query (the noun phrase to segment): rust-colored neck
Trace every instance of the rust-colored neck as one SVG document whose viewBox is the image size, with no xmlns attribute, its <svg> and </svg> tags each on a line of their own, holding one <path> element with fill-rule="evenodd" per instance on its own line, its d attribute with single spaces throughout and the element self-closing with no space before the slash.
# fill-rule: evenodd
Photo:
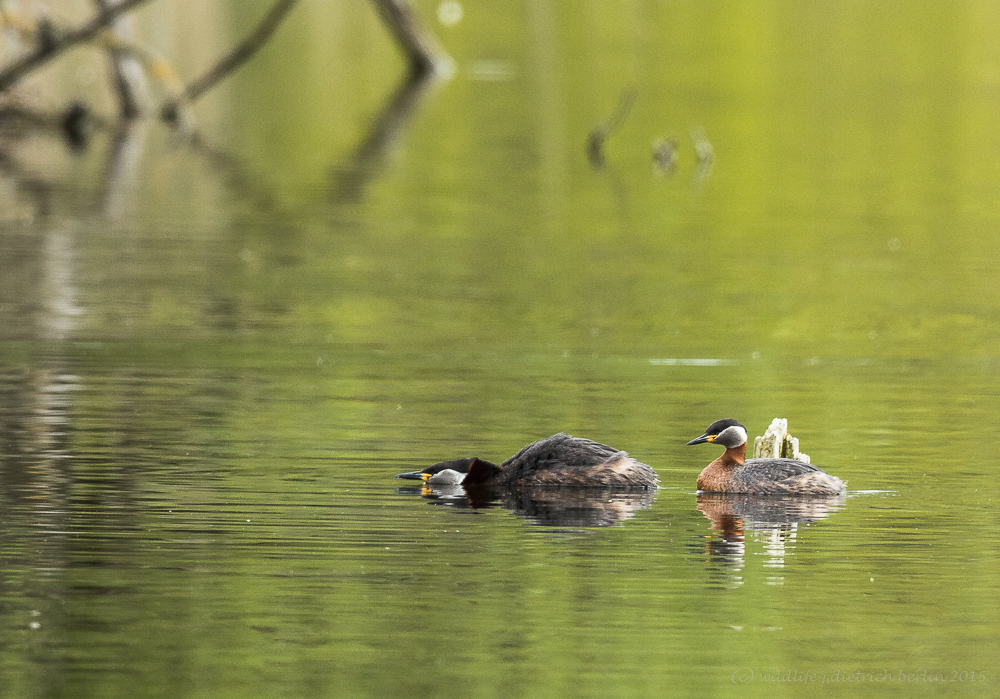
<svg viewBox="0 0 1000 699">
<path fill-rule="evenodd" d="M 731 490 L 729 479 L 734 469 L 745 461 L 746 443 L 736 447 L 727 448 L 724 454 L 720 456 L 706 467 L 699 476 L 697 484 L 700 491 L 726 492 Z"/>
<path fill-rule="evenodd" d="M 743 464 L 745 461 L 747 443 L 745 441 L 744 443 L 736 447 L 727 448 L 724 454 L 718 459 L 726 465 L 732 465 Z"/>
</svg>

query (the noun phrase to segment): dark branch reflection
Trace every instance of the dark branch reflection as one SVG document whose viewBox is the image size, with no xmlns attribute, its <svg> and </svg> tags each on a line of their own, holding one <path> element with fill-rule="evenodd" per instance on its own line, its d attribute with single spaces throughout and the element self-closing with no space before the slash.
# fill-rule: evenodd
<svg viewBox="0 0 1000 699">
<path fill-rule="evenodd" d="M 433 74 L 410 76 L 400 83 L 374 119 L 366 135 L 360 142 L 351 155 L 331 169 L 332 175 L 331 191 L 334 201 L 354 201 L 361 198 L 369 185 L 383 172 L 386 160 L 398 146 L 417 109 L 441 79 Z"/>
</svg>

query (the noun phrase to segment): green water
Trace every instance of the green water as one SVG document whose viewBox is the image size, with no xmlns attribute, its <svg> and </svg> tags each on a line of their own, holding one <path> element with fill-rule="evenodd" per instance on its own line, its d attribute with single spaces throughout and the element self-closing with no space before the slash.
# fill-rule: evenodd
<svg viewBox="0 0 1000 699">
<path fill-rule="evenodd" d="M 401 63 L 367 6 L 303 2 L 264 53 L 195 109 L 207 146 L 184 146 L 155 124 L 142 133 L 134 171 L 123 170 L 112 134 L 99 132 L 88 149 L 73 155 L 49 134 L 5 141 L 0 184 L 0 694 L 22 697 L 271 696 L 802 696 L 996 696 L 999 640 L 996 423 L 1000 361 L 1000 157 L 1000 11 L 990 3 L 624 3 L 468 5 L 457 25 L 440 25 L 433 3 L 416 4 L 456 61 L 456 75 L 421 94 L 385 149 L 362 146 L 399 87 Z M 663 487 L 650 499 L 573 502 L 569 518 L 550 502 L 501 500 L 471 509 L 460 493 L 412 491 L 392 475 L 463 455 L 501 460 L 530 441 L 562 431 L 612 444 L 656 468 Z M 773 417 L 784 417 L 812 460 L 849 483 L 846 500 L 791 506 L 698 499 L 694 479 L 718 448 L 684 446 L 713 420 L 733 416 L 760 435 Z M 194 25 L 153 4 L 143 19 L 165 53 L 248 30 L 266 4 Z M 606 141 L 601 169 L 588 162 L 587 136 L 633 90 L 636 98 L 622 126 Z M 676 169 L 658 173 L 651 157 L 655 138 L 678 141 Z M 715 158 L 699 165 L 690 129 L 703 130 Z M 179 63 L 192 74 L 216 53 L 201 47 Z"/>
</svg>

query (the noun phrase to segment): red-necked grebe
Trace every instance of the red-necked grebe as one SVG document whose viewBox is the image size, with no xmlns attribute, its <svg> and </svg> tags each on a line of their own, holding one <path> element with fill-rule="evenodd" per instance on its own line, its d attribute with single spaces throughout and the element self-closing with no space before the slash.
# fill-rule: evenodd
<svg viewBox="0 0 1000 699">
<path fill-rule="evenodd" d="M 840 495 L 846 491 L 845 482 L 808 463 L 786 458 L 766 458 L 746 460 L 747 433 L 745 426 L 733 419 L 723 419 L 712 423 L 702 436 L 690 441 L 688 445 L 707 443 L 718 444 L 727 448 L 725 453 L 715 460 L 700 473 L 697 483 L 698 490 L 712 492 L 758 494 L 827 495 Z"/>
<path fill-rule="evenodd" d="M 422 480 L 431 484 L 491 485 L 500 486 L 526 485 L 615 487 L 648 489 L 657 487 L 658 479 L 652 468 L 630 457 L 627 453 L 593 441 L 560 433 L 528 445 L 498 466 L 487 461 L 474 457 L 443 462 L 419 471 L 397 474 L 399 478 Z"/>
</svg>

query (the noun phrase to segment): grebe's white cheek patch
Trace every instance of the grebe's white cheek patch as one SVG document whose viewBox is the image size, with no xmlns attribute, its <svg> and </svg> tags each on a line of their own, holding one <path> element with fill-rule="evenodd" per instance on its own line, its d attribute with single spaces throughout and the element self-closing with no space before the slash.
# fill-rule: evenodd
<svg viewBox="0 0 1000 699">
<path fill-rule="evenodd" d="M 748 437 L 747 433 L 745 429 L 741 427 L 734 428 L 737 430 L 740 436 L 740 443 L 742 444 L 748 442 Z"/>
<path fill-rule="evenodd" d="M 730 426 L 724 430 L 716 437 L 715 442 L 731 448 L 738 446 L 747 442 L 747 434 L 744 428 L 737 426 Z"/>
<path fill-rule="evenodd" d="M 445 469 L 427 479 L 427 484 L 444 485 L 457 485 L 461 483 L 465 476 L 466 475 L 452 469 Z"/>
</svg>

